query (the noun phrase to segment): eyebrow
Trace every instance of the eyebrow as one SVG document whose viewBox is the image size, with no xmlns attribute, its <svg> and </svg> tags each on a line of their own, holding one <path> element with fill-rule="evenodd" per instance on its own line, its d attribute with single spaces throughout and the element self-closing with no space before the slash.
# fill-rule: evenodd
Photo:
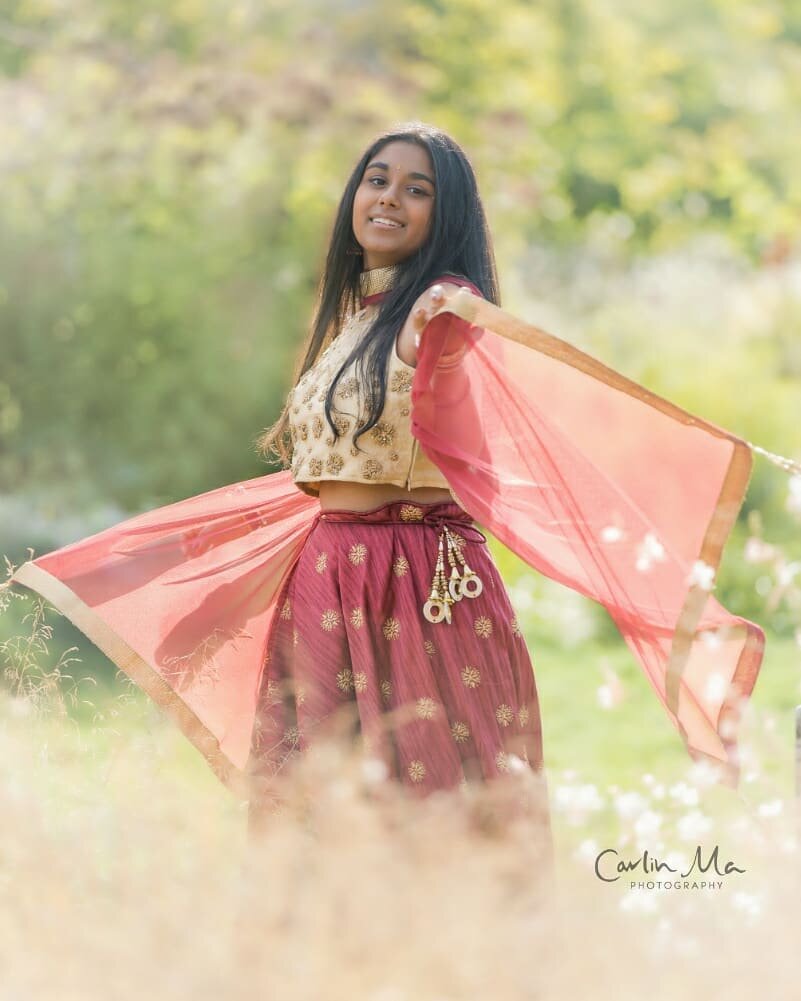
<svg viewBox="0 0 801 1001">
<path fill-rule="evenodd" d="M 420 172 L 410 172 L 409 177 L 416 179 L 422 179 L 429 182 L 432 186 L 436 186 L 432 178 L 425 174 Z M 365 167 L 365 171 L 373 167 L 382 169 L 388 171 L 390 167 L 386 163 L 378 161 L 373 161 Z"/>
</svg>

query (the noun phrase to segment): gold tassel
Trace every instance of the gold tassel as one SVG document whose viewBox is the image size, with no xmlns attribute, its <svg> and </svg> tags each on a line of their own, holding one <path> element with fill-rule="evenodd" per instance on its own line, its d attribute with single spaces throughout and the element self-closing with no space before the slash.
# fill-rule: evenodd
<svg viewBox="0 0 801 1001">
<path fill-rule="evenodd" d="M 469 567 L 455 539 L 447 526 L 443 526 L 438 541 L 438 553 L 429 598 L 423 608 L 424 618 L 435 624 L 444 620 L 450 624 L 452 620 L 451 606 L 465 597 L 477 598 L 483 592 L 483 583 L 477 574 Z M 448 559 L 450 567 L 450 579 L 446 581 L 444 557 L 444 544 L 447 544 Z M 457 564 L 461 565 L 461 576 L 459 569 Z"/>
</svg>

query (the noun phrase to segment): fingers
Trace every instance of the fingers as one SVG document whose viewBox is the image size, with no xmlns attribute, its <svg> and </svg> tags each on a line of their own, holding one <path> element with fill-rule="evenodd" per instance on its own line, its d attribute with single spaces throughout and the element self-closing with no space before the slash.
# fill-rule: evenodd
<svg viewBox="0 0 801 1001">
<path fill-rule="evenodd" d="M 417 307 L 413 312 L 413 323 L 416 328 L 421 329 L 425 326 L 428 321 L 441 307 L 445 302 L 447 297 L 442 286 L 437 284 L 428 289 L 429 304 Z"/>
</svg>

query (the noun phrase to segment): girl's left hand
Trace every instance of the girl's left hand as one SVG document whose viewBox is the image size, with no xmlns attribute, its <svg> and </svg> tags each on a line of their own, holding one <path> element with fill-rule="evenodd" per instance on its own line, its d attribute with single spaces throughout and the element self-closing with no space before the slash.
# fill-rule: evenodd
<svg viewBox="0 0 801 1001">
<path fill-rule="evenodd" d="M 415 345 L 419 348 L 421 332 L 432 317 L 437 314 L 454 294 L 459 291 L 460 286 L 452 283 L 438 283 L 426 290 L 418 299 L 411 312 L 412 320 L 415 331 Z"/>
</svg>

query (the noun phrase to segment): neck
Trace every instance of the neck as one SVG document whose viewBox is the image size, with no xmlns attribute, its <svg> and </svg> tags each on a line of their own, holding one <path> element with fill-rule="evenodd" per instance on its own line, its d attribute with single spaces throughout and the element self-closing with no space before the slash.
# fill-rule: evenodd
<svg viewBox="0 0 801 1001">
<path fill-rule="evenodd" d="M 394 287 L 399 269 L 397 264 L 370 269 L 360 272 L 360 293 L 362 300 L 385 292 Z"/>
</svg>

